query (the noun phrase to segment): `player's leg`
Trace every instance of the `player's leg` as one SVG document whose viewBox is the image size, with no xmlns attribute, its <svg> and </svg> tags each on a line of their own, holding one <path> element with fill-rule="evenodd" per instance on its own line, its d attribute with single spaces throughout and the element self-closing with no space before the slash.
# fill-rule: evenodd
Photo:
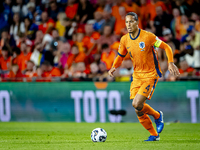
<svg viewBox="0 0 200 150">
<path fill-rule="evenodd" d="M 146 100 L 146 97 L 142 95 L 138 94 L 137 93 L 134 99 L 133 98 L 132 104 L 135 109 L 139 122 L 143 125 L 143 127 L 149 131 L 151 136 L 156 137 L 158 138 L 158 134 L 157 132 L 153 126 L 152 122 L 148 115 L 145 113 L 140 111 L 143 107 Z"/>
<path fill-rule="evenodd" d="M 160 133 L 162 132 L 164 126 L 163 115 L 161 111 L 157 111 L 152 108 L 152 107 L 145 103 L 144 102 L 142 109 L 141 107 L 139 111 L 145 114 L 152 115 L 154 117 L 157 128 L 157 132 Z M 150 80 L 145 80 L 145 81 L 142 85 L 138 92 L 138 94 L 145 96 L 148 100 L 150 100 L 154 92 L 155 88 L 157 84 L 157 79 L 148 79 Z"/>
</svg>

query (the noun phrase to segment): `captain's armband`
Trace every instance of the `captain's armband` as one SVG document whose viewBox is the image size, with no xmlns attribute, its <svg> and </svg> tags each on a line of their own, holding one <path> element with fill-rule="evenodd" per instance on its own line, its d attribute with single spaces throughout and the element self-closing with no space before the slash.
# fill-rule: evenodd
<svg viewBox="0 0 200 150">
<path fill-rule="evenodd" d="M 155 47 L 159 47 L 161 45 L 162 41 L 161 40 L 157 38 L 157 40 L 154 44 Z"/>
</svg>

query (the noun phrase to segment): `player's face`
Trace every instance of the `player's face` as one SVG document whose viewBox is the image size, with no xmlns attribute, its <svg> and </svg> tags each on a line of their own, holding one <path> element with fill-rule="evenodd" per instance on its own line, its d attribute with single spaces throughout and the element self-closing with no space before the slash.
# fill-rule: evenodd
<svg viewBox="0 0 200 150">
<path fill-rule="evenodd" d="M 129 33 L 135 32 L 137 30 L 138 26 L 138 21 L 135 20 L 134 17 L 135 16 L 129 15 L 127 16 L 126 17 L 126 24 L 125 22 L 127 30 Z"/>
</svg>

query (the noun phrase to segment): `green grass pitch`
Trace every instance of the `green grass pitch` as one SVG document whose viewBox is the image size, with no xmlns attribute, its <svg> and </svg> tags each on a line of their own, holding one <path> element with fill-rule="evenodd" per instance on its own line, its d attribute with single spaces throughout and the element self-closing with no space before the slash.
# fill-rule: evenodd
<svg viewBox="0 0 200 150">
<path fill-rule="evenodd" d="M 28 150 L 49 150 L 53 149 L 58 150 L 69 150 L 73 149 L 96 150 L 140 150 L 144 149 L 151 150 L 166 150 L 164 149 L 173 150 L 200 150 L 200 124 L 182 123 L 177 123 L 165 124 L 164 130 L 160 135 L 161 140 L 153 142 L 143 142 L 149 135 L 148 131 L 143 128 L 141 124 L 137 123 L 67 123 L 63 122 L 59 123 L 55 122 L 47 122 L 43 123 L 37 122 L 32 123 L 16 122 L 1 123 L 0 124 L 0 149 L 3 150 L 11 149 L 16 150 L 18 149 L 23 150 L 27 149 Z M 102 143 L 95 143 L 91 141 L 90 136 L 92 129 L 100 127 L 105 129 L 108 135 L 106 142 Z"/>
</svg>

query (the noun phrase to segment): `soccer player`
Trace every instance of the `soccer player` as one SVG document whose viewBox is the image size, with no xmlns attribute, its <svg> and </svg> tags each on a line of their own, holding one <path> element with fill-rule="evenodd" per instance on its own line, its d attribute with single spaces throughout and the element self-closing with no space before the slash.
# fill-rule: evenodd
<svg viewBox="0 0 200 150">
<path fill-rule="evenodd" d="M 148 130 L 150 134 L 149 138 L 144 141 L 156 141 L 160 140 L 159 133 L 161 133 L 164 127 L 163 114 L 161 111 L 155 111 L 152 107 L 145 103 L 147 99 L 150 100 L 152 96 L 158 81 L 158 78 L 162 76 L 159 63 L 157 57 L 157 51 L 156 47 L 158 47 L 165 50 L 168 58 L 168 69 L 172 75 L 178 76 L 179 74 L 178 68 L 174 65 L 173 60 L 173 54 L 171 49 L 169 45 L 168 45 L 162 41 L 152 33 L 146 31 L 138 28 L 138 18 L 137 14 L 133 12 L 129 12 L 126 16 L 126 26 L 128 33 L 121 38 L 120 43 L 118 50 L 118 55 L 114 61 L 112 67 L 109 71 L 109 75 L 113 77 L 114 72 L 121 64 L 123 60 L 127 53 L 129 53 L 131 59 L 134 67 L 133 80 L 130 87 L 130 99 L 132 100 L 132 104 L 134 108 L 140 123 L 142 124 L 144 128 Z M 152 115 L 155 119 L 157 131 L 153 128 L 152 122 L 148 115 Z"/>
</svg>

